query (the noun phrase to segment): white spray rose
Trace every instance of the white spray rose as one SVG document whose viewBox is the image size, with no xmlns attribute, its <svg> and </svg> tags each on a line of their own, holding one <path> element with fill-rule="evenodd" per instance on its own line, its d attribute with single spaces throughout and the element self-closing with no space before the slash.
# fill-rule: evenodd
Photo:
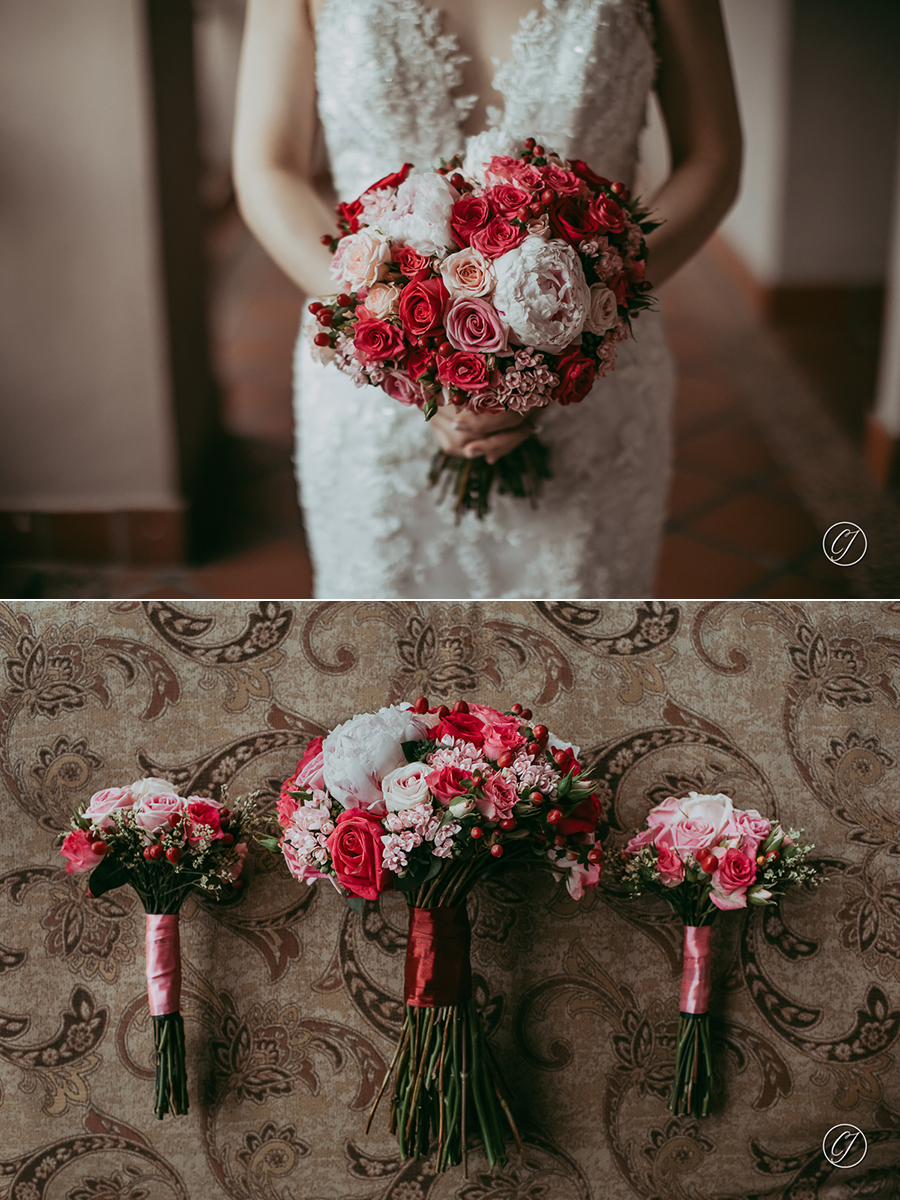
<svg viewBox="0 0 900 1200">
<path fill-rule="evenodd" d="M 591 296 L 577 253 L 570 245 L 555 239 L 546 242 L 539 237 L 528 235 L 520 245 L 494 260 L 494 268 L 497 280 L 493 301 L 494 307 L 503 315 L 515 338 L 527 346 L 549 353 L 558 353 L 578 339 L 590 310 Z"/>
<path fill-rule="evenodd" d="M 618 321 L 618 310 L 615 294 L 603 284 L 594 284 L 590 290 L 590 309 L 584 325 L 585 329 L 592 333 L 599 335 L 614 327 Z"/>
</svg>

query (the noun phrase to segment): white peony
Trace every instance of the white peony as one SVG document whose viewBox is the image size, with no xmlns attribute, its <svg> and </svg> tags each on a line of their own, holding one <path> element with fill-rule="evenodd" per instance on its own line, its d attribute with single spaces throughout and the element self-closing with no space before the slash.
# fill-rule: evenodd
<svg viewBox="0 0 900 1200">
<path fill-rule="evenodd" d="M 584 328 L 590 332 L 599 335 L 614 327 L 618 321 L 618 308 L 615 294 L 603 284 L 594 284 L 590 290 L 591 299 L 589 313 L 585 323 Z"/>
<path fill-rule="evenodd" d="M 404 741 L 420 740 L 425 735 L 425 727 L 408 707 L 392 706 L 383 708 L 376 713 L 363 713 L 336 727 L 323 741 L 323 774 L 327 791 L 346 808 L 359 807 L 369 809 L 382 808 L 381 780 L 406 762 L 401 746 Z"/>
<path fill-rule="evenodd" d="M 432 767 L 420 762 L 407 762 L 382 779 L 382 793 L 388 812 L 402 812 L 424 803 L 428 803 L 430 794 L 425 778 L 432 773 Z"/>
<path fill-rule="evenodd" d="M 516 156 L 517 146 L 515 141 L 497 130 L 490 130 L 470 138 L 467 143 L 462 173 L 466 178 L 481 184 L 486 182 L 485 166 L 495 157 Z"/>
<path fill-rule="evenodd" d="M 579 338 L 591 308 L 591 295 L 577 253 L 571 246 L 557 239 L 546 241 L 529 234 L 519 246 L 493 261 L 497 280 L 493 301 L 494 308 L 503 315 L 514 337 L 523 344 L 543 352 L 558 353 Z"/>
<path fill-rule="evenodd" d="M 452 209 L 459 195 L 445 178 L 435 172 L 412 174 L 400 185 L 397 194 L 395 211 L 379 221 L 378 228 L 396 244 L 408 245 L 426 255 L 442 255 L 455 244 L 450 224 Z"/>
</svg>

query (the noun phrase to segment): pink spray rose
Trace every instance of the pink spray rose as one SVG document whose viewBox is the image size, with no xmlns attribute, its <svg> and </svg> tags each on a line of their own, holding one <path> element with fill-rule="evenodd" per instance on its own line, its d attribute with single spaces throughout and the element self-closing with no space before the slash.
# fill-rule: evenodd
<svg viewBox="0 0 900 1200">
<path fill-rule="evenodd" d="M 476 807 L 489 820 L 502 820 L 510 816 L 518 797 L 514 784 L 498 773 L 488 777 L 483 786 L 484 798 L 475 798 Z"/>
</svg>

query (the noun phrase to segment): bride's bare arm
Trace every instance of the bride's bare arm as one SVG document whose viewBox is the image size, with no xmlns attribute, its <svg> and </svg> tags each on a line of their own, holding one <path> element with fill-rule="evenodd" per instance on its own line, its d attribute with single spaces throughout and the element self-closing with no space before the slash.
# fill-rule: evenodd
<svg viewBox="0 0 900 1200">
<path fill-rule="evenodd" d="M 683 265 L 706 241 L 734 201 L 739 184 L 741 159 L 741 133 L 719 0 L 655 0 L 658 53 L 661 59 L 655 88 L 663 114 L 671 152 L 672 173 L 650 202 L 654 217 L 665 223 L 647 238 L 649 254 L 647 276 L 656 287 Z"/>
<path fill-rule="evenodd" d="M 312 182 L 312 152 L 316 120 L 314 36 L 305 0 L 249 0 L 239 73 L 233 155 L 235 188 L 240 209 L 249 227 L 279 265 L 310 296 L 334 292 L 336 286 L 329 273 L 330 253 L 320 242 L 321 234 L 334 231 L 334 214 L 316 192 Z"/>
</svg>

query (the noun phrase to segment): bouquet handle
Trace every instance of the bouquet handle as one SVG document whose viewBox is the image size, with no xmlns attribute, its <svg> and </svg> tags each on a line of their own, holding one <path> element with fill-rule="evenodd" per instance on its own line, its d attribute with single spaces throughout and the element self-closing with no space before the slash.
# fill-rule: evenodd
<svg viewBox="0 0 900 1200">
<path fill-rule="evenodd" d="M 159 1120 L 170 1110 L 178 1116 L 188 1112 L 184 1027 L 180 1009 L 182 977 L 178 914 L 146 913 L 146 972 L 149 1008 L 154 1027 L 156 1081 L 154 1109 Z"/>
<path fill-rule="evenodd" d="M 712 1065 L 708 1008 L 710 989 L 710 948 L 711 926 L 685 926 L 683 961 L 674 1079 L 667 1107 L 677 1115 L 688 1114 L 696 1116 L 708 1116 L 711 1085 Z"/>
</svg>

